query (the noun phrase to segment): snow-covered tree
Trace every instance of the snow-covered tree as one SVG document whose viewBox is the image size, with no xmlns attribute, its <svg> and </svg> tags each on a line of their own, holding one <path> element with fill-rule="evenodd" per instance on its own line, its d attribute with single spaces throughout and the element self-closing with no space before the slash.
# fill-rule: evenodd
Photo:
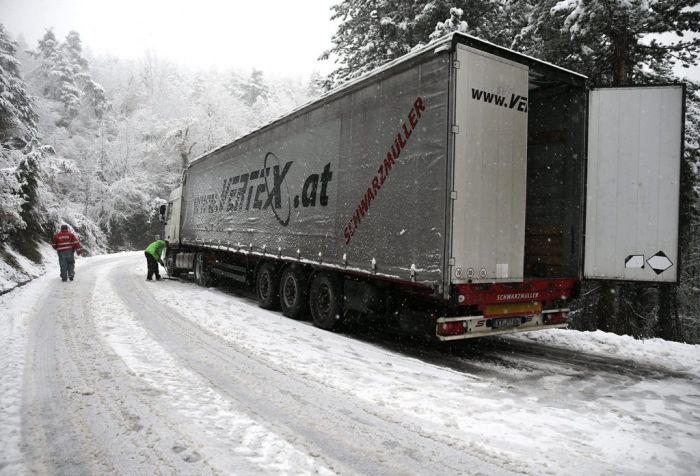
<svg viewBox="0 0 700 476">
<path fill-rule="evenodd" d="M 57 41 L 52 29 L 49 29 L 39 41 L 35 55 L 41 62 L 38 74 L 44 80 L 41 89 L 41 94 L 47 98 L 58 101 L 62 104 L 67 123 L 77 115 L 81 98 L 81 93 L 76 83 L 76 72 L 66 56 L 62 54 L 62 49 Z"/>
<path fill-rule="evenodd" d="M 269 92 L 264 80 L 262 71 L 255 69 L 253 69 L 247 82 L 242 85 L 242 94 L 241 99 L 249 106 L 253 106 L 258 101 L 264 101 L 267 99 Z"/>
<path fill-rule="evenodd" d="M 450 8 L 450 17 L 443 22 L 438 22 L 433 33 L 431 33 L 429 37 L 431 40 L 435 40 L 449 33 L 456 31 L 466 33 L 468 29 L 467 21 L 461 20 L 464 13 L 462 9 L 456 8 Z"/>
<path fill-rule="evenodd" d="M 17 159 L 13 157 L 11 152 L 2 150 L 2 163 L 0 167 L 0 242 L 5 241 L 11 233 L 26 226 L 20 215 L 22 205 L 24 202 L 20 194 L 20 183 L 16 174 L 16 166 L 5 166 L 9 163 L 14 163 Z"/>
<path fill-rule="evenodd" d="M 681 165 L 681 201 L 680 220 L 681 224 L 680 239 L 681 246 L 679 287 L 668 289 L 668 296 L 661 296 L 662 305 L 668 308 L 660 312 L 657 324 L 658 335 L 665 338 L 696 343 L 700 342 L 700 85 L 693 83 L 687 83 L 687 91 L 685 145 L 685 159 Z"/>
<path fill-rule="evenodd" d="M 82 44 L 79 34 L 74 31 L 70 31 L 63 43 L 58 43 L 53 32 L 50 28 L 38 43 L 34 56 L 40 60 L 38 74 L 43 83 L 41 89 L 44 97 L 58 101 L 63 105 L 63 117 L 59 124 L 67 127 L 78 115 L 82 106 L 87 106 L 96 117 L 101 118 L 111 105 L 105 96 L 104 88 L 92 79 L 88 62 L 82 54 Z"/>
<path fill-rule="evenodd" d="M 685 66 L 696 64 L 700 45 L 700 38 L 692 33 L 700 32 L 700 13 L 695 0 L 546 0 L 534 4 L 528 26 L 521 31 L 515 46 L 528 53 L 570 68 L 588 75 L 596 85 L 623 85 L 660 80 L 669 76 L 672 66 L 677 62 Z"/>
<path fill-rule="evenodd" d="M 508 47 L 524 21 L 523 12 L 529 10 L 529 3 L 509 0 L 437 0 L 408 2 L 397 0 L 345 0 L 332 7 L 332 19 L 340 22 L 332 40 L 333 46 L 320 57 L 324 59 L 333 58 L 338 66 L 329 76 L 324 86 L 331 87 L 363 74 L 407 53 L 449 31 L 459 30 Z"/>
<path fill-rule="evenodd" d="M 8 35 L 3 25 L 0 25 L 0 241 L 4 241 L 12 232 L 16 233 L 20 230 L 34 229 L 39 221 L 34 213 L 37 207 L 36 188 L 39 174 L 38 153 L 35 149 L 36 143 L 38 118 L 33 100 L 20 74 L 20 64 L 16 57 L 17 45 Z"/>
<path fill-rule="evenodd" d="M 3 26 L 0 23 L 0 141 L 4 144 L 10 141 L 14 142 L 20 140 L 25 143 L 36 137 L 37 133 L 36 129 L 38 116 L 34 108 L 34 101 L 27 91 L 26 85 L 20 75 L 19 62 L 16 57 L 16 43 L 9 38 Z M 15 147 L 24 144 L 14 143 Z"/>
</svg>

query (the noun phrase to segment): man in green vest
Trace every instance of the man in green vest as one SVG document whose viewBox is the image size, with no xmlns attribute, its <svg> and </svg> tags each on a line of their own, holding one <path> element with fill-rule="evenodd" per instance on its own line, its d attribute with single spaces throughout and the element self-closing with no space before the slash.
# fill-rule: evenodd
<svg viewBox="0 0 700 476">
<path fill-rule="evenodd" d="M 158 264 L 164 266 L 161 258 L 163 251 L 167 248 L 168 242 L 164 240 L 156 240 L 145 249 L 145 255 L 147 262 L 148 271 L 146 280 L 151 281 L 154 274 L 157 281 L 162 280 L 159 271 Z"/>
</svg>

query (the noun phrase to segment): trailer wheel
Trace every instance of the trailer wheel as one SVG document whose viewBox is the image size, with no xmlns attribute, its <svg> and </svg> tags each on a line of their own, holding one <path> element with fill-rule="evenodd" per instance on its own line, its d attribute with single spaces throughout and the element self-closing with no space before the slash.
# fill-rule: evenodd
<svg viewBox="0 0 700 476">
<path fill-rule="evenodd" d="M 317 274 L 312 281 L 309 300 L 314 326 L 327 330 L 332 330 L 338 327 L 342 323 L 343 309 L 342 302 L 343 298 L 342 291 L 342 281 L 336 276 L 329 273 L 322 272 Z"/>
<path fill-rule="evenodd" d="M 279 304 L 279 283 L 277 271 L 272 263 L 268 262 L 264 262 L 258 269 L 256 277 L 256 291 L 259 306 L 265 309 L 276 309 Z"/>
<path fill-rule="evenodd" d="M 293 264 L 286 267 L 281 275 L 279 288 L 280 304 L 283 315 L 295 319 L 302 317 L 302 313 L 308 308 L 308 279 L 302 267 Z"/>
<path fill-rule="evenodd" d="M 194 265 L 194 279 L 197 284 L 203 287 L 210 287 L 213 283 L 212 276 L 210 272 L 207 268 L 206 257 L 204 253 L 199 253 L 195 256 Z"/>
</svg>

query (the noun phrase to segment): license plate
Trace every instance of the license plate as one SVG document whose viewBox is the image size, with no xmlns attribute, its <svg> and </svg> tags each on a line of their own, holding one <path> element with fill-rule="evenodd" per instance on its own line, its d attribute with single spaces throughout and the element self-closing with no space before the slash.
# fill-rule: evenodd
<svg viewBox="0 0 700 476">
<path fill-rule="evenodd" d="M 515 327 L 521 324 L 521 317 L 511 317 L 513 318 L 508 318 L 492 319 L 491 323 L 493 328 L 500 328 Z"/>
<path fill-rule="evenodd" d="M 518 315 L 522 316 L 540 313 L 542 309 L 542 304 L 539 302 L 532 302 L 530 303 L 511 303 L 488 305 L 484 311 L 484 316 L 508 316 Z"/>
</svg>

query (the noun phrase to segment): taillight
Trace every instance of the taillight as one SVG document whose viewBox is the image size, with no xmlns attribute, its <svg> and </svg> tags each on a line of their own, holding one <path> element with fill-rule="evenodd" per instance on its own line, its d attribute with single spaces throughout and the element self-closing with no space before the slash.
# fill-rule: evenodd
<svg viewBox="0 0 700 476">
<path fill-rule="evenodd" d="M 437 334 L 443 336 L 458 335 L 466 332 L 466 321 L 455 321 L 451 322 L 438 323 L 437 328 Z"/>
<path fill-rule="evenodd" d="M 553 313 L 549 313 L 543 314 L 543 325 L 552 325 L 566 323 L 567 321 L 567 312 L 555 312 Z"/>
</svg>

